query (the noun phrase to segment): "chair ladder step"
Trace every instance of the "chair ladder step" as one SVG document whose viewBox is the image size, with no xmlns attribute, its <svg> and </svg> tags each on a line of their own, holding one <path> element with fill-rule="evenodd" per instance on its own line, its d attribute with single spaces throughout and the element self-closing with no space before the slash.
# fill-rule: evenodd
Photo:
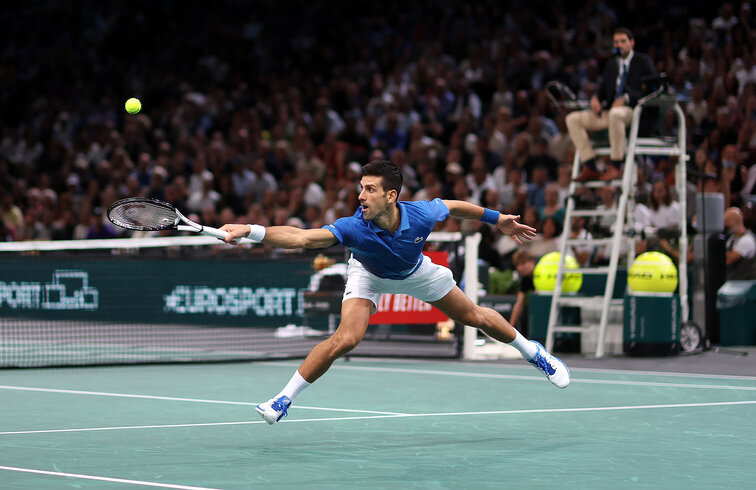
<svg viewBox="0 0 756 490">
<path fill-rule="evenodd" d="M 622 184 L 622 179 L 614 179 L 609 181 L 593 180 L 582 182 L 574 181 L 570 184 L 577 187 L 596 188 L 602 188 L 608 186 L 620 187 Z"/>
<path fill-rule="evenodd" d="M 556 300 L 559 305 L 564 306 L 603 306 L 604 296 L 572 296 L 560 295 Z M 620 298 L 612 298 L 610 301 L 610 307 L 622 306 L 624 300 Z"/>
<path fill-rule="evenodd" d="M 680 155 L 681 153 L 680 149 L 676 147 L 640 147 L 636 147 L 635 155 L 662 156 L 666 155 L 669 156 Z"/>
</svg>

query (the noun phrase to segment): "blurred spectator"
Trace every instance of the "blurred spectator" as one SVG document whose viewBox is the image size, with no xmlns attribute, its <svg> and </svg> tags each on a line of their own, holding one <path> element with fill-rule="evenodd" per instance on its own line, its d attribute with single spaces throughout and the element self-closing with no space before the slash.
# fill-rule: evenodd
<svg viewBox="0 0 756 490">
<path fill-rule="evenodd" d="M 512 312 L 508 322 L 514 326 L 518 326 L 520 319 L 524 317 L 528 302 L 528 296 L 534 289 L 533 277 L 536 261 L 532 255 L 526 249 L 520 249 L 515 252 L 513 258 L 513 264 L 518 273 L 519 281 L 519 288 L 515 303 L 512 308 Z"/>
<path fill-rule="evenodd" d="M 674 228 L 680 229 L 681 220 L 679 203 L 673 199 L 668 186 L 664 181 L 658 180 L 653 183 L 653 188 L 649 203 L 649 226 L 665 229 Z"/>
<path fill-rule="evenodd" d="M 727 231 L 729 235 L 726 244 L 726 251 L 727 279 L 730 280 L 753 280 L 756 276 L 756 238 L 750 230 L 746 228 L 744 224 L 743 213 L 739 208 L 731 207 L 726 210 L 724 218 Z"/>
<path fill-rule="evenodd" d="M 584 245 L 574 245 L 570 246 L 572 254 L 578 263 L 580 267 L 586 267 L 590 264 L 595 248 L 595 247 L 586 244 Z M 585 218 L 581 216 L 575 216 L 572 219 L 568 236 L 571 239 L 581 239 L 585 240 L 592 239 L 592 236 L 585 226 Z"/>
<path fill-rule="evenodd" d="M 11 229 L 6 223 L 4 219 L 0 216 L 0 242 L 15 241 L 15 233 Z"/>
<path fill-rule="evenodd" d="M 462 167 L 459 163 L 453 161 L 446 164 L 443 185 L 443 194 L 444 198 L 449 199 L 453 198 L 456 182 L 461 179 L 465 179 L 464 175 L 464 171 Z M 497 207 L 491 209 L 498 209 L 498 205 Z"/>
<path fill-rule="evenodd" d="M 112 226 L 109 222 L 106 222 L 107 219 L 104 215 L 103 209 L 98 207 L 93 210 L 89 217 L 89 226 L 86 235 L 86 239 L 105 239 L 114 238 L 117 236 Z"/>
<path fill-rule="evenodd" d="M 565 206 L 570 192 L 569 188 L 571 183 L 572 165 L 571 163 L 563 163 L 558 168 L 557 172 L 558 176 L 556 182 L 559 195 L 559 203 L 563 206 Z"/>
<path fill-rule="evenodd" d="M 596 208 L 599 211 L 605 212 L 597 220 L 598 229 L 607 234 L 613 232 L 613 226 L 616 221 L 617 215 L 617 189 L 611 185 L 607 185 L 599 189 L 598 194 L 599 198 L 599 202 Z"/>
<path fill-rule="evenodd" d="M 23 235 L 24 231 L 24 212 L 14 203 L 12 194 L 9 192 L 3 192 L 0 198 L 0 219 L 2 219 L 4 226 L 4 231 L 6 238 L 11 237 L 12 241 Z"/>
<path fill-rule="evenodd" d="M 231 166 L 231 179 L 233 192 L 235 196 L 239 201 L 243 202 L 252 191 L 252 186 L 256 177 L 249 167 L 248 163 L 248 159 L 238 157 L 233 159 L 229 162 Z"/>
<path fill-rule="evenodd" d="M 649 180 L 648 167 L 644 164 L 638 164 L 636 167 L 636 171 L 637 175 L 634 197 L 636 204 L 648 205 L 652 193 L 653 187 Z"/>
<path fill-rule="evenodd" d="M 730 202 L 730 188 L 728 183 L 724 178 L 721 165 L 716 161 L 710 158 L 705 158 L 702 171 L 708 176 L 714 176 L 713 178 L 705 177 L 699 180 L 698 187 L 698 193 L 721 193 L 724 197 L 724 202 L 726 203 Z"/>
<path fill-rule="evenodd" d="M 558 225 L 562 228 L 564 220 L 565 209 L 559 199 L 559 186 L 555 183 L 551 183 L 546 186 L 544 194 L 545 205 L 538 209 L 540 221 L 542 221 L 549 217 L 554 218 Z"/>
<path fill-rule="evenodd" d="M 545 198 L 545 192 L 548 181 L 548 175 L 546 167 L 538 166 L 533 169 L 532 180 L 531 184 L 528 187 L 528 204 L 539 208 L 543 207 L 547 204 Z"/>
<path fill-rule="evenodd" d="M 289 9 L 260 9 L 254 30 L 243 4 L 221 0 L 211 10 L 195 2 L 176 10 L 172 2 L 116 2 L 73 9 L 61 2 L 11 2 L 0 12 L 12 43 L 0 52 L 3 110 L 0 127 L 0 214 L 12 239 L 86 238 L 92 209 L 126 196 L 161 196 L 189 212 L 231 207 L 232 212 L 260 222 L 316 222 L 318 207 L 325 221 L 355 212 L 357 192 L 346 178 L 370 158 L 391 158 L 401 167 L 406 180 L 402 199 L 469 194 L 491 205 L 498 193 L 499 209 L 533 218 L 536 207 L 545 206 L 545 188 L 557 181 L 561 206 L 568 191 L 573 151 L 564 114 L 549 105 L 541 86 L 559 79 L 585 100 L 618 79 L 601 75 L 617 62 L 609 56 L 618 16 L 637 30 L 639 48 L 652 55 L 654 66 L 672 75 L 672 91 L 689 99 L 682 102 L 687 116 L 690 152 L 702 170 L 717 172 L 717 180 L 696 180 L 702 191 L 723 193 L 732 205 L 750 200 L 756 190 L 756 73 L 752 43 L 753 14 L 747 2 L 699 6 L 676 0 L 654 5 L 643 15 L 613 6 L 537 0 L 520 20 L 515 5 L 484 2 L 472 8 L 460 0 L 445 1 L 443 9 L 421 3 L 410 9 L 387 8 L 379 13 L 362 4 L 350 5 L 348 12 L 319 3 L 294 2 Z M 636 191 L 643 196 L 650 180 L 674 181 L 674 160 L 647 159 Z M 125 94 L 140 94 L 145 107 L 139 115 L 124 115 L 120 99 Z M 596 200 L 591 192 L 578 191 L 584 205 Z M 224 29 L 195 29 L 198 19 Z M 483 181 L 475 177 L 481 158 L 486 168 Z M 290 17 L 294 10 L 306 12 L 305 20 Z M 123 18 L 140 19 L 135 25 L 116 21 Z M 534 169 L 546 166 L 545 178 Z M 496 193 L 486 183 L 491 175 Z M 392 26 L 391 33 L 375 26 Z"/>
<path fill-rule="evenodd" d="M 539 258 L 551 252 L 559 250 L 558 240 L 561 233 L 561 228 L 557 222 L 553 217 L 547 217 L 540 225 L 541 231 L 530 241 L 524 244 L 526 249 L 533 257 Z"/>
<path fill-rule="evenodd" d="M 148 198 L 165 201 L 165 183 L 168 176 L 167 172 L 163 167 L 157 166 L 154 167 L 150 177 L 150 182 L 149 189 L 147 193 Z"/>
<path fill-rule="evenodd" d="M 400 150 L 406 148 L 407 138 L 407 133 L 398 126 L 398 117 L 397 113 L 392 111 L 387 115 L 385 127 L 378 128 L 371 139 L 370 142 L 373 147 L 381 148 L 386 153 L 390 153 L 396 150 Z"/>
<path fill-rule="evenodd" d="M 266 171 L 264 158 L 256 158 L 251 165 L 251 169 L 253 173 L 253 179 L 250 184 L 249 196 L 250 194 L 254 202 L 262 202 L 265 198 L 267 194 L 277 192 L 278 188 L 278 183 L 271 173 Z"/>
<path fill-rule="evenodd" d="M 513 167 L 507 173 L 507 182 L 500 191 L 500 199 L 504 212 L 511 214 L 519 215 L 523 214 L 528 202 L 528 185 L 524 182 L 523 173 L 519 168 Z"/>
<path fill-rule="evenodd" d="M 471 172 L 467 176 L 465 180 L 469 193 L 469 198 L 470 202 L 478 204 L 482 203 L 482 197 L 485 192 L 490 189 L 495 191 L 496 187 L 493 177 L 489 172 L 483 154 L 479 153 L 474 156 L 471 166 Z"/>
<path fill-rule="evenodd" d="M 197 191 L 191 191 L 186 202 L 187 209 L 191 212 L 200 213 L 207 207 L 214 207 L 221 202 L 222 197 L 213 187 L 214 180 L 212 174 L 207 174 L 203 176 L 202 187 Z"/>
<path fill-rule="evenodd" d="M 570 156 L 573 145 L 566 126 L 565 115 L 560 113 L 556 120 L 558 132 L 549 139 L 547 145 L 548 154 L 559 163 L 567 162 Z"/>
<path fill-rule="evenodd" d="M 557 174 L 558 161 L 548 153 L 548 142 L 543 138 L 537 138 L 534 145 L 532 147 L 532 151 L 525 161 L 523 166 L 527 174 L 533 179 L 535 168 L 540 167 L 546 169 L 548 180 L 556 180 Z"/>
</svg>

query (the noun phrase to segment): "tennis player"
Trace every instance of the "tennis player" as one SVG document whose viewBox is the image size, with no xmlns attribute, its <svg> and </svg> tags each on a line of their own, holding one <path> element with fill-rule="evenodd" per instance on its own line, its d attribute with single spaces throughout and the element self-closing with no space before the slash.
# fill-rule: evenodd
<svg viewBox="0 0 756 490">
<path fill-rule="evenodd" d="M 535 228 L 516 222 L 519 216 L 507 215 L 463 201 L 435 199 L 431 201 L 397 202 L 402 185 L 401 170 L 390 161 L 376 160 L 363 166 L 359 199 L 361 206 L 353 216 L 340 219 L 320 229 L 302 229 L 286 226 L 263 227 L 259 225 L 227 224 L 220 228 L 228 232 L 226 243 L 242 236 L 280 248 L 326 248 L 340 243 L 349 248 L 352 254 L 348 262 L 347 279 L 342 304 L 340 325 L 331 337 L 314 347 L 282 391 L 273 398 L 255 407 L 266 422 L 272 425 L 284 417 L 296 396 L 325 373 L 335 360 L 357 346 L 365 334 L 371 314 L 375 313 L 382 293 L 407 294 L 431 304 L 459 323 L 476 327 L 492 338 L 513 346 L 557 387 L 564 388 L 570 383 L 569 371 L 562 361 L 548 353 L 540 343 L 526 339 L 493 309 L 484 308 L 472 303 L 456 284 L 449 269 L 432 263 L 422 252 L 426 239 L 436 224 L 450 216 L 466 219 L 476 219 L 495 226 L 521 244 L 535 236 Z"/>
</svg>

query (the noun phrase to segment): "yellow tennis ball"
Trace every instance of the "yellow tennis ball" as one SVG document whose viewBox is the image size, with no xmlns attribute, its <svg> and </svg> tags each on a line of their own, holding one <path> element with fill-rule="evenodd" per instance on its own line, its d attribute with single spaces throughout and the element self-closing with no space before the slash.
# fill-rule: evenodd
<svg viewBox="0 0 756 490">
<path fill-rule="evenodd" d="M 140 100 L 136 98 L 129 98 L 125 104 L 125 108 L 128 113 L 132 114 L 136 114 L 140 112 L 142 106 Z"/>
<path fill-rule="evenodd" d="M 678 272 L 674 263 L 670 257 L 660 252 L 646 252 L 637 256 L 628 272 L 628 285 L 633 292 L 674 292 L 677 286 L 678 280 Z"/>
<path fill-rule="evenodd" d="M 536 291 L 553 291 L 555 286 L 560 256 L 560 252 L 552 252 L 543 256 L 535 266 L 533 280 Z M 572 273 L 568 272 L 564 275 L 562 287 L 562 292 L 578 292 L 582 284 L 582 273 Z M 577 269 L 579 266 L 575 258 L 568 254 L 565 259 L 565 265 L 566 269 Z"/>
</svg>

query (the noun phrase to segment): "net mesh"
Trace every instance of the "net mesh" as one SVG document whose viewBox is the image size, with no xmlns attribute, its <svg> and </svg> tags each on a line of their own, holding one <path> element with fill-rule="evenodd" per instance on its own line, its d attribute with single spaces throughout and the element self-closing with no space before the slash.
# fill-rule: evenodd
<svg viewBox="0 0 756 490">
<path fill-rule="evenodd" d="M 334 287 L 335 281 L 321 278 L 319 291 L 310 291 L 315 253 L 264 252 L 258 247 L 225 245 L 213 238 L 192 236 L 71 242 L 40 242 L 0 244 L 0 367 L 21 367 L 256 360 L 304 357 L 318 343 L 327 338 L 337 325 L 343 284 Z M 446 326 L 446 334 L 440 338 L 437 324 L 372 325 L 353 355 L 417 357 L 457 357 L 459 336 Z M 335 262 L 344 262 L 345 251 L 335 246 L 327 252 Z"/>
<path fill-rule="evenodd" d="M 175 225 L 177 218 L 176 212 L 171 208 L 165 205 L 159 203 L 141 200 L 125 200 L 115 203 L 108 211 L 108 217 L 114 224 L 128 229 L 143 230 L 157 230 L 170 229 Z"/>
</svg>

